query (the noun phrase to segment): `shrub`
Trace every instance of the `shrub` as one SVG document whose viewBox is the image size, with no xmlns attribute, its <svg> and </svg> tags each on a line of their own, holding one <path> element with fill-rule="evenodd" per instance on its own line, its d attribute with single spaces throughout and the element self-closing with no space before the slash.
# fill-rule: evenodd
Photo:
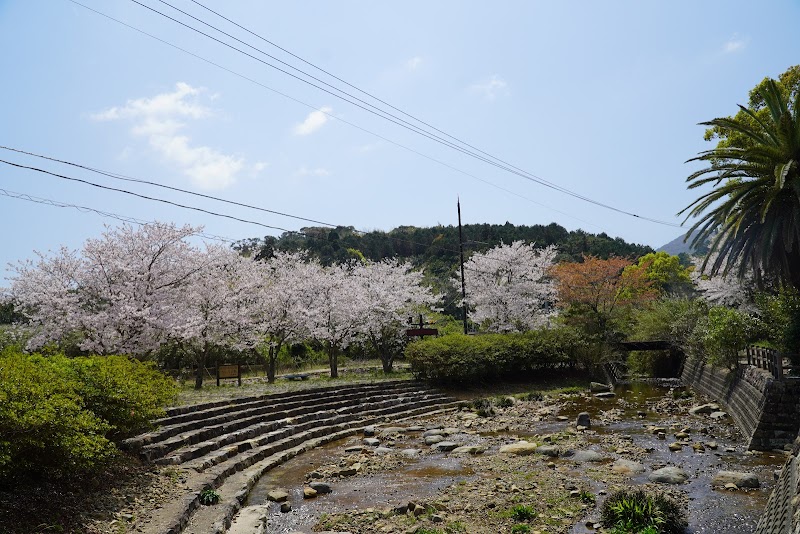
<svg viewBox="0 0 800 534">
<path fill-rule="evenodd" d="M 214 505 L 218 503 L 220 499 L 219 493 L 212 488 L 208 487 L 201 491 L 199 496 L 199 500 L 200 504 L 207 506 Z"/>
<path fill-rule="evenodd" d="M 517 524 L 512 527 L 511 532 L 513 534 L 527 534 L 531 533 L 531 528 L 529 525 L 525 524 Z"/>
<path fill-rule="evenodd" d="M 148 428 L 151 420 L 164 415 L 163 407 L 176 399 L 177 387 L 174 381 L 155 369 L 152 364 L 130 359 L 123 356 L 93 356 L 65 360 L 68 366 L 75 374 L 79 385 L 78 392 L 84 400 L 85 407 L 107 422 L 112 427 L 108 437 L 115 439 L 129 436 Z"/>
<path fill-rule="evenodd" d="M 13 476 L 34 473 L 62 474 L 81 471 L 103 464 L 113 456 L 114 446 L 105 436 L 111 427 L 97 415 L 84 407 L 83 400 L 77 392 L 79 386 L 73 377 L 50 359 L 40 356 L 28 356 L 16 351 L 8 350 L 0 354 L 0 475 Z"/>
<path fill-rule="evenodd" d="M 450 335 L 410 343 L 406 349 L 406 356 L 411 365 L 413 373 L 418 377 L 442 383 L 471 383 L 513 376 L 543 368 L 576 363 L 576 354 L 584 343 L 574 330 L 565 328 L 532 331 L 524 333 L 492 334 L 474 336 Z"/>
<path fill-rule="evenodd" d="M 514 401 L 512 398 L 505 396 L 500 396 L 495 401 L 495 405 L 501 408 L 508 408 L 514 406 Z"/>
<path fill-rule="evenodd" d="M 604 524 L 610 527 L 618 534 L 630 533 L 635 534 L 649 533 L 672 534 L 683 534 L 687 526 L 685 515 L 677 503 L 671 499 L 661 494 L 650 494 L 642 490 L 621 490 L 608 497 L 602 507 L 602 519 Z"/>
<path fill-rule="evenodd" d="M 735 366 L 738 361 L 738 351 L 744 348 L 754 335 L 756 323 L 752 317 L 745 313 L 734 309 L 721 306 L 716 306 L 709 309 L 707 325 L 702 338 L 704 347 L 708 362 L 714 365 L 723 366 L 731 368 Z"/>
<path fill-rule="evenodd" d="M 119 356 L 103 356 L 68 358 L 62 355 L 26 355 L 12 348 L 0 353 L 0 475 L 18 476 L 43 473 L 62 475 L 82 472 L 103 466 L 117 451 L 112 441 L 147 427 L 150 420 L 163 414 L 163 405 L 175 398 L 176 386 L 172 380 L 165 377 L 150 365 Z"/>
</svg>

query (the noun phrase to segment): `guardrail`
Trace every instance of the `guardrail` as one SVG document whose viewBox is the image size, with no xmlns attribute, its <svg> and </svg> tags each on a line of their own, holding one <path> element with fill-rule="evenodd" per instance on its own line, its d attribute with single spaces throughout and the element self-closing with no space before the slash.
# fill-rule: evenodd
<svg viewBox="0 0 800 534">
<path fill-rule="evenodd" d="M 747 365 L 753 366 L 768 371 L 777 379 L 783 379 L 788 369 L 784 362 L 785 357 L 782 353 L 775 349 L 755 346 L 748 346 L 744 351 L 743 357 L 746 357 Z"/>
</svg>

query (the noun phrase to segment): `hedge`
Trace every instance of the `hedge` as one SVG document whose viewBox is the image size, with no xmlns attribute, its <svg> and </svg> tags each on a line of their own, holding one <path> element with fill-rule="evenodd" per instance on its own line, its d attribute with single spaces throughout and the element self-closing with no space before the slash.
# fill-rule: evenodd
<svg viewBox="0 0 800 534">
<path fill-rule="evenodd" d="M 518 333 L 474 335 L 459 334 L 427 339 L 409 344 L 406 349 L 406 358 L 410 362 L 412 371 L 417 377 L 439 383 L 475 383 L 514 376 L 542 368 L 576 364 L 578 352 L 585 346 L 577 332 L 568 328 L 557 328 Z"/>
</svg>

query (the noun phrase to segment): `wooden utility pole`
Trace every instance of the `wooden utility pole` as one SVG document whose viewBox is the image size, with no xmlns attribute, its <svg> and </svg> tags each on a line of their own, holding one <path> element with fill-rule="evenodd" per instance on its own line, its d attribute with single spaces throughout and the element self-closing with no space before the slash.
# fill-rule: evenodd
<svg viewBox="0 0 800 534">
<path fill-rule="evenodd" d="M 459 235 L 460 255 L 461 281 L 463 308 L 463 319 L 464 335 L 468 334 L 468 324 L 467 313 L 468 306 L 467 306 L 465 285 L 464 264 L 464 254 L 463 239 L 460 204 L 460 198 L 458 198 L 457 202 Z"/>
</svg>

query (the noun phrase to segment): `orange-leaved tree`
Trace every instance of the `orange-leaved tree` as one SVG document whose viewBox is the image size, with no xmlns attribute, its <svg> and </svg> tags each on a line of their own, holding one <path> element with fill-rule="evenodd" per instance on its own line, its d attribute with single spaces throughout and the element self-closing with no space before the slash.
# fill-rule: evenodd
<svg viewBox="0 0 800 534">
<path fill-rule="evenodd" d="M 604 259 L 589 255 L 585 255 L 582 262 L 563 262 L 553 267 L 550 274 L 556 279 L 557 295 L 557 305 L 565 311 L 564 316 L 566 321 L 581 327 L 587 335 L 604 345 L 615 337 L 614 320 L 620 310 L 628 306 L 656 299 L 659 292 L 647 275 L 647 268 L 629 268 L 634 263 L 629 260 L 614 256 Z"/>
</svg>

